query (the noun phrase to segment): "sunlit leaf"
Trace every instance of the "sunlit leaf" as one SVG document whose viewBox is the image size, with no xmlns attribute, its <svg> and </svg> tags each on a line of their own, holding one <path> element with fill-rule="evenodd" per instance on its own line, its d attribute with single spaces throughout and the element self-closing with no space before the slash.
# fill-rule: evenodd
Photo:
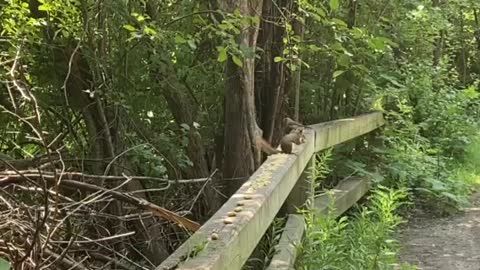
<svg viewBox="0 0 480 270">
<path fill-rule="evenodd" d="M 180 126 L 184 129 L 188 131 L 190 130 L 190 126 L 188 124 L 184 123 L 180 124 Z"/>
<path fill-rule="evenodd" d="M 131 25 L 127 24 L 128 25 L 123 25 L 123 28 L 127 30 L 132 32 L 137 30 L 135 28 L 135 27 Z"/>
<path fill-rule="evenodd" d="M 40 5 L 38 8 L 39 11 L 51 11 L 53 8 L 53 6 L 47 3 Z"/>
<path fill-rule="evenodd" d="M 234 55 L 232 57 L 233 62 L 238 66 L 241 67 L 243 67 L 243 63 L 241 59 Z"/>
<path fill-rule="evenodd" d="M 329 5 L 331 10 L 334 11 L 338 9 L 339 5 L 339 0 L 330 0 Z"/>
<path fill-rule="evenodd" d="M 187 41 L 187 42 L 189 46 L 193 49 L 196 49 L 197 47 L 194 40 L 190 39 Z"/>
<path fill-rule="evenodd" d="M 347 24 L 343 21 L 339 19 L 335 18 L 334 18 L 330 21 L 334 23 L 335 23 L 335 24 L 343 27 L 347 27 Z"/>
<path fill-rule="evenodd" d="M 344 70 L 338 70 L 333 73 L 333 78 L 336 78 L 341 75 L 346 71 Z"/>
<path fill-rule="evenodd" d="M 226 61 L 228 56 L 227 53 L 226 49 L 222 47 L 219 51 L 219 54 L 217 60 L 218 62 L 222 62 Z"/>
</svg>

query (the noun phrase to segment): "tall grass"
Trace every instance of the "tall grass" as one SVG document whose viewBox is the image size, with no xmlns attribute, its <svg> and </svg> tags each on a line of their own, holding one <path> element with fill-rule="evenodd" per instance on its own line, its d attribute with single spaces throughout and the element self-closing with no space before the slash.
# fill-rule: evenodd
<svg viewBox="0 0 480 270">
<path fill-rule="evenodd" d="M 467 148 L 463 160 L 459 162 L 457 168 L 454 173 L 454 176 L 461 181 L 465 183 L 472 189 L 477 189 L 480 185 L 480 136 L 477 136 Z"/>
<path fill-rule="evenodd" d="M 377 187 L 372 193 L 366 206 L 360 207 L 351 217 L 344 216 L 338 219 L 332 216 L 319 216 L 309 211 L 305 216 L 307 226 L 304 241 L 299 247 L 300 256 L 295 269 L 363 269 L 393 269 L 397 262 L 396 257 L 399 245 L 392 237 L 394 229 L 404 221 L 395 211 L 406 202 L 407 193 L 406 189 L 391 189 L 384 187 Z"/>
</svg>

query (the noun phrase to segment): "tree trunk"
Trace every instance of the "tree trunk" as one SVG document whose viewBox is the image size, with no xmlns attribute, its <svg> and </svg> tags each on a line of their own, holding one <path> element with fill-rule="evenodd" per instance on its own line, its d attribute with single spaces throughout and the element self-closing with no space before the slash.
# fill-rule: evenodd
<svg viewBox="0 0 480 270">
<path fill-rule="evenodd" d="M 296 121 L 300 121 L 299 117 L 300 105 L 300 91 L 301 69 L 301 55 L 298 56 L 293 63 L 296 67 L 296 71 L 291 71 L 291 76 L 287 76 L 286 81 L 286 88 L 285 92 L 290 94 L 290 97 L 293 93 L 294 97 L 294 112 L 293 116 Z M 302 41 L 304 37 L 305 28 L 303 23 L 297 19 L 293 20 L 293 30 L 295 35 Z M 296 14 L 298 7 L 296 3 L 293 10 Z"/>
<path fill-rule="evenodd" d="M 267 141 L 271 142 L 273 138 L 276 117 L 283 99 L 283 94 L 285 90 L 285 85 L 284 62 L 275 62 L 274 58 L 279 56 L 282 57 L 284 48 L 283 39 L 285 35 L 285 31 L 282 25 L 285 20 L 279 10 L 284 8 L 286 1 L 282 0 L 275 3 L 271 2 L 274 0 L 266 0 L 263 5 L 262 16 L 268 20 L 262 20 L 259 35 L 258 46 L 263 48 L 264 53 L 261 58 L 261 62 L 257 71 L 256 90 L 256 98 L 257 112 L 259 120 L 259 124 L 263 131 L 263 136 Z"/>
<path fill-rule="evenodd" d="M 293 34 L 299 38 L 303 39 L 304 28 L 302 23 L 296 18 L 298 6 L 293 0 L 284 0 L 278 1 L 268 0 L 264 2 L 262 17 L 267 19 L 262 22 L 259 38 L 258 45 L 263 48 L 262 60 L 257 71 L 256 92 L 257 113 L 259 114 L 260 126 L 264 132 L 263 137 L 274 145 L 278 143 L 283 134 L 284 129 L 282 120 L 293 107 L 294 113 L 294 118 L 298 119 L 299 103 L 300 70 L 300 60 L 294 48 L 295 42 L 291 37 L 292 33 L 287 34 L 284 25 L 289 23 L 293 28 Z M 288 62 L 275 62 L 275 57 L 286 57 Z M 284 55 L 285 49 L 288 49 L 289 53 Z M 283 43 L 285 38 L 288 40 L 288 44 Z"/>
<path fill-rule="evenodd" d="M 445 34 L 446 34 L 444 30 L 439 30 L 439 35 L 434 41 L 435 47 L 434 45 L 433 60 L 433 65 L 434 67 L 438 66 L 440 60 L 443 54 L 444 45 L 445 41 Z M 432 2 L 432 6 L 435 7 L 439 7 L 440 5 L 440 0 L 433 0 Z"/>
<path fill-rule="evenodd" d="M 165 98 L 177 124 L 180 125 L 184 124 L 188 125 L 188 139 L 187 154 L 194 166 L 190 169 L 184 170 L 186 178 L 200 178 L 209 176 L 208 164 L 206 159 L 205 148 L 200 134 L 193 123 L 197 121 L 198 107 L 193 96 L 183 84 L 178 81 L 175 71 L 167 67 L 167 63 L 161 70 L 156 76 L 162 89 L 162 93 Z M 221 202 L 214 186 L 215 182 L 212 178 L 205 188 L 205 199 L 207 203 L 203 211 L 197 211 L 197 218 L 201 219 L 205 219 L 218 210 L 221 205 Z M 200 201 L 197 204 L 197 210 L 201 208 Z"/>
<path fill-rule="evenodd" d="M 223 170 L 225 178 L 244 177 L 251 175 L 260 164 L 260 150 L 257 146 L 257 140 L 261 137 L 262 133 L 257 124 L 256 119 L 254 92 L 254 85 L 255 57 L 246 57 L 243 61 L 243 66 L 239 67 L 233 63 L 232 59 L 228 59 L 226 71 L 225 113 L 225 130 L 224 165 Z M 233 12 L 237 7 L 242 15 L 249 16 L 257 16 L 261 13 L 263 0 L 226 0 L 220 2 L 220 8 L 226 12 Z M 254 50 L 256 46 L 258 33 L 258 25 L 243 30 L 237 39 L 239 45 L 250 48 Z M 229 196 L 235 192 L 241 184 L 241 181 L 230 181 L 225 190 L 226 195 Z"/>
</svg>

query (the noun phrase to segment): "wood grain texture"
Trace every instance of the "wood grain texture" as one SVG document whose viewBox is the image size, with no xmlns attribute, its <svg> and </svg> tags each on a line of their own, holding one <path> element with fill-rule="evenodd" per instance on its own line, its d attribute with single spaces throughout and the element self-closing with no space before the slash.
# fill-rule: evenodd
<svg viewBox="0 0 480 270">
<path fill-rule="evenodd" d="M 316 134 L 315 143 L 315 152 L 317 152 L 365 134 L 374 130 L 385 124 L 382 112 L 373 112 L 354 117 L 342 119 L 309 126 L 314 129 Z"/>
<path fill-rule="evenodd" d="M 299 243 L 301 243 L 305 230 L 305 221 L 303 215 L 297 214 L 290 214 L 281 237 L 277 246 L 278 253 L 275 254 L 266 270 L 287 270 L 294 269 L 294 265 L 297 255 L 297 247 Z"/>
<path fill-rule="evenodd" d="M 301 176 L 305 176 L 304 172 L 314 153 L 327 148 L 367 133 L 383 125 L 384 121 L 381 112 L 374 112 L 347 119 L 343 119 L 315 125 L 305 131 L 307 142 L 294 148 L 295 155 L 278 154 L 270 156 L 260 167 L 216 213 L 207 222 L 155 270 L 175 269 L 180 270 L 195 269 L 236 270 L 241 268 L 248 258 L 273 220 Z M 334 196 L 338 207 L 338 213 L 342 213 L 362 196 L 368 189 L 363 181 L 358 182 L 352 178 L 340 185 Z M 315 201 L 315 206 L 322 210 L 328 202 L 328 196 L 322 196 Z"/>
<path fill-rule="evenodd" d="M 174 269 L 180 270 L 193 269 L 207 269 L 228 270 L 240 269 L 248 258 L 271 223 L 302 173 L 313 154 L 314 146 L 314 136 L 313 131 L 306 131 L 307 142 L 294 150 L 295 155 L 279 154 L 271 155 L 240 189 L 229 199 L 213 217 L 209 220 L 189 239 L 157 268 L 157 270 Z M 212 232 L 218 236 L 218 240 L 211 240 Z M 201 250 L 186 260 L 187 255 L 192 255 L 194 250 Z M 227 217 L 231 212 L 236 213 L 236 217 Z"/>
<path fill-rule="evenodd" d="M 330 214 L 334 217 L 338 217 L 358 201 L 369 189 L 369 179 L 360 177 L 351 177 L 341 181 L 337 186 L 328 193 L 324 193 L 314 200 L 315 211 L 319 216 Z M 305 229 L 305 223 L 302 215 L 290 214 L 286 225 L 279 242 L 276 248 L 277 252 L 274 256 L 267 270 L 293 270 L 297 254 L 296 246 L 301 242 Z M 332 202 L 333 212 L 328 212 L 332 209 L 328 207 Z"/>
</svg>

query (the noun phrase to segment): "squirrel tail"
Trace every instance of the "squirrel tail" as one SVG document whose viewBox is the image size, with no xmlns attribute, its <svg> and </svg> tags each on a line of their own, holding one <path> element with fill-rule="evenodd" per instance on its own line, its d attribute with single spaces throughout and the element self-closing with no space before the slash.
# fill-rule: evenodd
<svg viewBox="0 0 480 270">
<path fill-rule="evenodd" d="M 258 138 L 257 140 L 257 144 L 259 148 L 260 148 L 262 152 L 266 153 L 268 155 L 277 154 L 282 152 L 272 147 L 267 141 L 262 138 Z"/>
</svg>

